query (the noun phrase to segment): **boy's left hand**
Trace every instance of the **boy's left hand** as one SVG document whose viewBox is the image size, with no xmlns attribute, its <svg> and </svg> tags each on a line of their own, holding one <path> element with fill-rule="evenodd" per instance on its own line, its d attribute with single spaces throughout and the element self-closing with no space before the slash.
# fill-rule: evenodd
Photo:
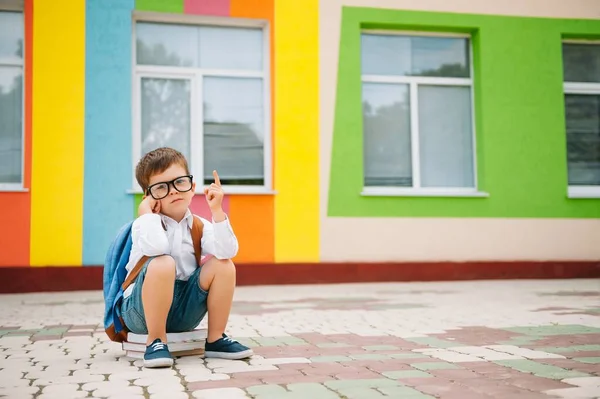
<svg viewBox="0 0 600 399">
<path fill-rule="evenodd" d="M 219 177 L 216 170 L 213 170 L 213 176 L 216 181 L 204 189 L 206 200 L 216 222 L 224 220 L 225 218 L 224 212 L 222 210 L 222 203 L 224 195 L 221 185 Z"/>
</svg>

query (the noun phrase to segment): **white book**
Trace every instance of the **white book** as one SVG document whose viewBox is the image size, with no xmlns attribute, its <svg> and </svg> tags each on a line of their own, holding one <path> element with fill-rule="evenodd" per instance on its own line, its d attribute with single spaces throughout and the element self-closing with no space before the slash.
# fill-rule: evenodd
<svg viewBox="0 0 600 399">
<path fill-rule="evenodd" d="M 189 341 L 193 341 L 206 340 L 207 336 L 207 328 L 198 328 L 192 331 L 177 333 L 167 333 L 167 340 L 170 347 L 172 342 L 173 343 Z M 127 335 L 127 342 L 132 343 L 136 343 L 145 344 L 147 339 L 147 334 L 135 334 L 130 331 Z"/>
<path fill-rule="evenodd" d="M 168 347 L 170 352 L 184 351 L 191 350 L 197 350 L 199 349 L 203 351 L 205 346 L 205 341 L 203 340 L 201 341 L 173 342 L 175 343 L 168 342 Z M 140 352 L 144 353 L 146 349 L 145 343 L 122 342 L 122 349 L 126 351 L 133 351 Z"/>
</svg>

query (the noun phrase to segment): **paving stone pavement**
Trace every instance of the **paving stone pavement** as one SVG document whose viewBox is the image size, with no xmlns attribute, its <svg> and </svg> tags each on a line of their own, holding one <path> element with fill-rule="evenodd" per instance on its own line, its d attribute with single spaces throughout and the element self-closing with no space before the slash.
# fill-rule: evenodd
<svg viewBox="0 0 600 399">
<path fill-rule="evenodd" d="M 600 398 L 600 280 L 584 280 L 447 282 L 443 283 L 405 283 L 243 287 L 237 289 L 228 334 L 254 348 L 255 356 L 247 361 L 204 359 L 197 356 L 177 358 L 173 369 L 148 370 L 141 367 L 141 361 L 127 358 L 119 345 L 108 340 L 102 328 L 103 300 L 100 291 L 83 292 L 0 295 L 0 397 L 20 399 L 35 398 L 198 398 L 313 399 L 428 398 L 459 399 L 480 398 Z"/>
</svg>

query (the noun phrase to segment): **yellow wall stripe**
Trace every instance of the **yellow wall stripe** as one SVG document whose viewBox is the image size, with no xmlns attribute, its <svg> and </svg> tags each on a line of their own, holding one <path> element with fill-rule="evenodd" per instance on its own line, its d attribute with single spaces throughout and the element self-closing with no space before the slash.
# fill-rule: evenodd
<svg viewBox="0 0 600 399">
<path fill-rule="evenodd" d="M 33 27 L 33 116 L 31 212 L 31 266 L 59 265 L 70 266 L 82 264 L 83 171 L 84 145 L 85 1 L 77 0 L 35 0 L 34 7 L 35 11 Z"/>
<path fill-rule="evenodd" d="M 275 97 L 274 102 L 275 122 L 275 189 L 278 193 L 275 197 L 275 262 L 319 262 L 319 152 L 318 37 L 318 0 L 291 1 L 287 0 L 275 0 Z"/>
</svg>

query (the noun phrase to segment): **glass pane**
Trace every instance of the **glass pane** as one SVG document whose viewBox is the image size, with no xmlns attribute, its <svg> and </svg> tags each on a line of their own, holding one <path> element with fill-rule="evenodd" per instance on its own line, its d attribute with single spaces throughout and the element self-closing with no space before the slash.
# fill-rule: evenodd
<svg viewBox="0 0 600 399">
<path fill-rule="evenodd" d="M 361 42 L 361 52 L 362 74 L 373 75 L 410 75 L 411 67 L 411 45 L 410 38 L 396 35 L 383 35 L 363 34 Z"/>
<path fill-rule="evenodd" d="M 563 46 L 563 56 L 564 80 L 568 82 L 600 82 L 600 45 L 564 43 Z"/>
<path fill-rule="evenodd" d="M 141 111 L 142 155 L 154 149 L 164 146 L 175 148 L 185 156 L 190 165 L 193 161 L 190 157 L 190 89 L 191 85 L 189 80 L 182 79 L 142 78 Z"/>
<path fill-rule="evenodd" d="M 565 95 L 566 107 L 566 120 L 568 163 L 568 175 L 569 185 L 600 185 L 600 95 Z"/>
<path fill-rule="evenodd" d="M 204 172 L 205 182 L 212 182 L 212 171 L 216 169 L 223 184 L 238 185 L 264 185 L 264 118 L 263 79 L 227 78 L 210 77 L 204 79 L 203 91 L 204 105 Z"/>
<path fill-rule="evenodd" d="M 18 12 L 6 12 L 2 11 L 0 14 L 0 25 L 1 29 L 0 34 L 0 59 L 13 59 L 17 61 L 23 58 L 24 36 L 24 29 L 23 14 Z"/>
<path fill-rule="evenodd" d="M 22 182 L 22 153 L 23 105 L 23 78 L 22 69 L 18 67 L 0 67 L 0 183 L 18 183 Z"/>
<path fill-rule="evenodd" d="M 200 27 L 200 64 L 202 68 L 211 69 L 232 69 L 255 70 L 262 70 L 263 66 L 263 37 L 261 29 L 239 28 L 207 27 Z"/>
<path fill-rule="evenodd" d="M 362 92 L 363 100 L 364 166 L 364 186 L 391 186 L 412 187 L 412 171 L 410 125 L 410 101 L 408 85 L 394 84 L 382 84 L 364 83 Z"/>
<path fill-rule="evenodd" d="M 473 152 L 473 142 L 470 89 L 469 87 L 419 86 L 418 90 L 419 106 L 419 129 L 421 185 L 425 187 L 474 187 Z"/>
<path fill-rule="evenodd" d="M 468 78 L 470 75 L 469 64 L 469 41 L 464 38 L 417 37 L 412 38 L 412 75 L 419 76 L 452 77 Z"/>
<path fill-rule="evenodd" d="M 143 65 L 194 66 L 198 66 L 198 28 L 193 26 L 152 23 L 136 23 L 136 43 L 137 65 Z"/>
<path fill-rule="evenodd" d="M 464 38 L 421 37 L 393 35 L 385 35 L 363 34 L 361 48 L 362 74 L 408 76 L 464 77 L 470 77 L 469 40 Z"/>
</svg>

